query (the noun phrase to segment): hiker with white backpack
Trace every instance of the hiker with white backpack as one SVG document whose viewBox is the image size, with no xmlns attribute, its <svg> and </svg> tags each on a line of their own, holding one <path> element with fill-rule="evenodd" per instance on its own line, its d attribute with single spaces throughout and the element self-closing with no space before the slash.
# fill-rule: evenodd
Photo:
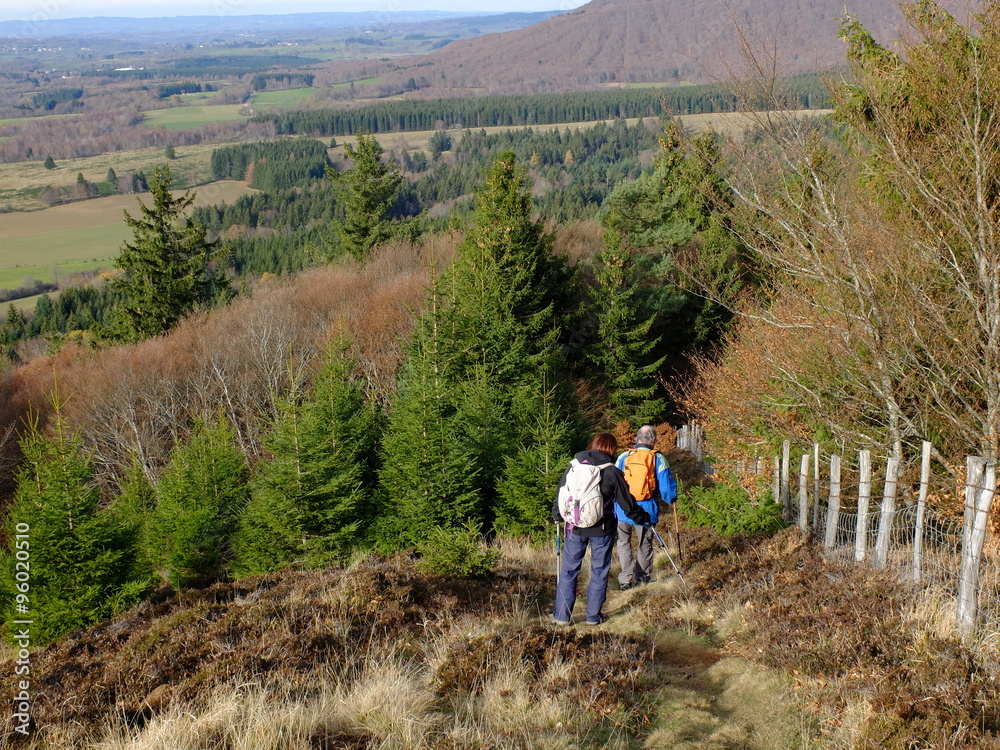
<svg viewBox="0 0 1000 750">
<path fill-rule="evenodd" d="M 622 471 L 614 465 L 618 442 L 612 434 L 603 431 L 594 437 L 587 450 L 577 453 L 559 482 L 552 510 L 552 520 L 564 526 L 565 534 L 553 618 L 557 624 L 570 624 L 577 594 L 577 580 L 589 545 L 591 553 L 590 580 L 587 591 L 585 622 L 591 625 L 599 625 L 607 620 L 601 609 L 606 599 L 608 579 L 618 524 L 614 508 L 616 504 L 636 524 L 645 525 L 650 523 L 649 515 L 635 501 L 630 493 Z"/>
</svg>

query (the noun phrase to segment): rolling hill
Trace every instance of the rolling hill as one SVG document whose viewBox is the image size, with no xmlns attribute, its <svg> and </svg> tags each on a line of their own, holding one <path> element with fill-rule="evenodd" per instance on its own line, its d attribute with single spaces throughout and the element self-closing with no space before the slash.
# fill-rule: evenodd
<svg viewBox="0 0 1000 750">
<path fill-rule="evenodd" d="M 842 44 L 837 36 L 839 18 L 846 12 L 843 0 L 595 0 L 579 8 L 523 29 L 456 41 L 433 53 L 396 62 L 392 76 L 404 81 L 411 76 L 421 76 L 426 83 L 425 95 L 441 96 L 443 91 L 472 90 L 478 93 L 542 92 L 591 88 L 600 85 L 700 82 L 732 78 L 739 65 L 738 27 L 749 36 L 754 49 L 776 48 L 780 74 L 792 74 L 820 70 L 843 62 Z M 893 0 L 870 0 L 861 7 L 850 8 L 880 40 L 892 42 L 903 19 Z"/>
</svg>

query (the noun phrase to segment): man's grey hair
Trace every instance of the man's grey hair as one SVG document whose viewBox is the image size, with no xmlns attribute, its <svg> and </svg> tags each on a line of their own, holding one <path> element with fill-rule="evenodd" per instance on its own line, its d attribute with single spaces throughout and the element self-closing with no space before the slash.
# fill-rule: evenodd
<svg viewBox="0 0 1000 750">
<path fill-rule="evenodd" d="M 636 437 L 636 443 L 638 444 L 655 445 L 657 438 L 656 430 L 651 425 L 643 425 L 638 431 Z"/>
</svg>

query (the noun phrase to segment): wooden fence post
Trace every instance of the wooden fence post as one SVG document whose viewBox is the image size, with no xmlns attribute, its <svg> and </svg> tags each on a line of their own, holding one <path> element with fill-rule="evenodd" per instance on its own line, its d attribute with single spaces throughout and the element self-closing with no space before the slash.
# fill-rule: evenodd
<svg viewBox="0 0 1000 750">
<path fill-rule="evenodd" d="M 812 523 L 814 529 L 818 527 L 819 521 L 820 493 L 821 489 L 820 470 L 820 447 L 818 443 L 814 443 L 813 458 L 814 485 Z"/>
<path fill-rule="evenodd" d="M 893 456 L 887 460 L 886 476 L 880 515 L 878 533 L 873 558 L 873 567 L 878 568 L 883 568 L 887 565 L 891 534 L 896 508 L 896 498 L 899 474 L 900 458 Z"/>
<path fill-rule="evenodd" d="M 835 545 L 839 521 L 840 503 L 841 459 L 839 455 L 831 455 L 830 460 L 830 487 L 824 544 L 824 548 L 829 552 Z"/>
<path fill-rule="evenodd" d="M 809 494 L 808 496 L 808 485 L 810 457 L 808 452 L 801 457 L 799 479 L 799 494 L 798 525 L 803 534 L 807 530 L 809 525 L 808 512 Z"/>
<path fill-rule="evenodd" d="M 783 518 L 786 522 L 790 520 L 790 440 L 783 440 L 782 451 L 781 480 L 781 501 Z"/>
<path fill-rule="evenodd" d="M 922 449 L 922 456 L 920 480 L 914 536 L 913 551 L 913 581 L 918 584 L 922 581 L 923 555 L 922 550 L 924 539 L 924 531 L 926 508 L 926 500 L 929 492 L 931 443 L 923 440 Z"/>
<path fill-rule="evenodd" d="M 776 504 L 780 504 L 781 500 L 781 461 L 780 457 L 776 455 L 773 460 L 773 477 L 772 484 L 773 502 Z"/>
<path fill-rule="evenodd" d="M 871 490 L 872 469 L 871 464 L 871 454 L 869 450 L 860 450 L 859 455 L 859 474 L 858 507 L 855 547 L 855 561 L 860 562 L 864 561 L 867 547 L 868 515 Z"/>
<path fill-rule="evenodd" d="M 967 462 L 966 501 L 961 570 L 959 584 L 958 621 L 960 632 L 964 638 L 974 631 L 978 612 L 979 565 L 985 538 L 988 516 L 997 486 L 996 461 L 970 457 Z"/>
</svg>

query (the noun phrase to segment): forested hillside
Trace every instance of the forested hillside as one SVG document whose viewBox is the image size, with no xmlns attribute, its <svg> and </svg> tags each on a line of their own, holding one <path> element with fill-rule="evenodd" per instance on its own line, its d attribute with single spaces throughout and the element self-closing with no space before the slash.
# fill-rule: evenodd
<svg viewBox="0 0 1000 750">
<path fill-rule="evenodd" d="M 708 0 L 594 0 L 572 11 L 524 29 L 472 40 L 458 40 L 433 53 L 387 64 L 371 61 L 353 68 L 338 66 L 342 74 L 351 69 L 356 77 L 379 75 L 385 87 L 417 76 L 425 80 L 424 96 L 449 96 L 448 91 L 475 89 L 491 93 L 535 93 L 592 89 L 599 85 L 706 83 L 743 76 L 740 33 L 756 52 L 775 55 L 778 75 L 813 72 L 843 63 L 843 50 L 837 37 L 838 21 L 845 13 L 854 14 L 881 38 L 894 38 L 902 18 L 895 3 L 885 0 L 848 5 L 827 0 L 798 3 L 793 10 L 783 2 L 725 2 Z"/>
</svg>

